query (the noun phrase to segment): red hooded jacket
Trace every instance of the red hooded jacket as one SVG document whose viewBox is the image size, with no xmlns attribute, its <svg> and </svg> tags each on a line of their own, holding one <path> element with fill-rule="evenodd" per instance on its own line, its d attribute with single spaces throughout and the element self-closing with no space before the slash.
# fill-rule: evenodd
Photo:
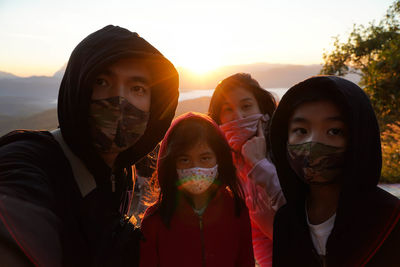
<svg viewBox="0 0 400 267">
<path fill-rule="evenodd" d="M 218 190 L 201 217 L 196 214 L 185 197 L 180 197 L 174 214 L 171 219 L 169 227 L 164 224 L 156 205 L 152 206 L 147 210 L 142 223 L 142 230 L 144 237 L 141 246 L 140 266 L 213 266 L 218 267 L 225 266 L 254 266 L 254 258 L 251 237 L 250 221 L 247 209 L 243 201 L 240 214 L 236 217 L 234 200 L 231 192 L 221 186 Z M 165 154 L 168 138 L 171 131 L 178 123 L 190 117 L 201 117 L 209 121 L 217 128 L 219 127 L 207 116 L 194 113 L 187 113 L 174 120 L 164 139 L 160 151 L 159 158 Z"/>
</svg>

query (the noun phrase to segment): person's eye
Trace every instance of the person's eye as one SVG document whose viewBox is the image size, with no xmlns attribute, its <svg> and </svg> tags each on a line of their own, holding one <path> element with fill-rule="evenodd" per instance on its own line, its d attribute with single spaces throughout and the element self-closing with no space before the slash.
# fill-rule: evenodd
<svg viewBox="0 0 400 267">
<path fill-rule="evenodd" d="M 253 106 L 253 105 L 249 103 L 247 104 L 242 105 L 242 110 L 248 110 L 252 108 Z"/>
<path fill-rule="evenodd" d="M 211 157 L 209 156 L 205 156 L 201 158 L 202 160 L 202 161 L 206 162 L 211 160 Z"/>
<path fill-rule="evenodd" d="M 226 106 L 222 108 L 222 112 L 223 112 L 227 113 L 225 112 L 231 112 L 232 110 L 232 108 L 228 106 Z"/>
<path fill-rule="evenodd" d="M 137 86 L 133 86 L 131 89 L 132 92 L 137 95 L 142 96 L 146 94 L 148 89 L 143 86 L 139 86 L 139 85 Z"/>
<path fill-rule="evenodd" d="M 344 136 L 344 132 L 343 129 L 339 128 L 332 128 L 328 130 L 328 134 L 330 135 L 337 136 Z"/>
<path fill-rule="evenodd" d="M 189 159 L 185 157 L 179 157 L 177 160 L 178 163 L 183 164 L 190 162 L 189 161 Z"/>
<path fill-rule="evenodd" d="M 303 135 L 307 134 L 307 130 L 305 128 L 297 127 L 299 128 L 295 128 L 292 130 L 292 134 L 293 133 L 299 136 L 302 135 Z"/>
<path fill-rule="evenodd" d="M 100 78 L 96 78 L 95 83 L 97 86 L 105 87 L 109 85 L 109 84 L 106 79 Z"/>
</svg>

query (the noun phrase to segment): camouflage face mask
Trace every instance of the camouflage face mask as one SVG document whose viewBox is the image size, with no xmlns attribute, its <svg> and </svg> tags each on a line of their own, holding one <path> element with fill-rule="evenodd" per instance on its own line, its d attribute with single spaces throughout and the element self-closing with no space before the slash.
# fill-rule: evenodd
<svg viewBox="0 0 400 267">
<path fill-rule="evenodd" d="M 308 184 L 314 184 L 319 185 L 337 183 L 343 171 L 345 147 L 339 147 L 331 146 L 316 142 L 306 142 L 308 143 L 296 144 L 287 144 L 287 155 L 290 166 L 303 181 Z"/>
<path fill-rule="evenodd" d="M 128 148 L 137 142 L 137 141 L 143 134 L 146 129 L 149 117 L 149 113 L 141 110 L 137 108 L 126 99 L 120 96 L 91 101 L 89 115 L 89 123 L 94 145 L 100 152 L 120 152 Z"/>
</svg>

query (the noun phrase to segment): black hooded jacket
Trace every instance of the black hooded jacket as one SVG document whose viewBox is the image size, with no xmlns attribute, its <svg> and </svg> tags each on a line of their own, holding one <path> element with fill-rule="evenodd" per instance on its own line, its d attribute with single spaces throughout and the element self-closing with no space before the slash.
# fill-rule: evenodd
<svg viewBox="0 0 400 267">
<path fill-rule="evenodd" d="M 126 234 L 121 235 L 120 219 L 128 212 L 126 203 L 133 184 L 131 166 L 151 151 L 163 137 L 175 113 L 178 97 L 178 73 L 172 64 L 156 49 L 137 34 L 116 26 L 109 25 L 91 34 L 78 44 L 72 53 L 60 86 L 58 101 L 58 114 L 60 131 L 64 142 L 72 154 L 92 178 L 87 185 L 78 179 L 73 166 L 60 145 L 48 131 L 14 131 L 0 138 L 0 255 L 2 263 L 18 266 L 16 262 L 43 266 L 85 266 L 122 265 L 128 255 L 131 267 L 137 260 L 138 248 L 121 247 Z M 152 78 L 150 116 L 145 133 L 134 145 L 118 155 L 113 172 L 104 162 L 92 145 L 88 123 L 89 105 L 92 93 L 91 85 L 99 72 L 105 67 L 122 58 L 144 58 L 149 66 Z M 111 189 L 111 174 L 116 180 L 116 189 L 114 194 Z"/>
<path fill-rule="evenodd" d="M 400 201 L 390 194 L 377 187 L 381 170 L 381 148 L 379 130 L 374 111 L 366 94 L 355 84 L 339 77 L 329 76 L 317 76 L 306 80 L 290 88 L 283 97 L 271 121 L 270 143 L 281 186 L 288 203 L 277 212 L 274 223 L 274 243 L 273 266 L 322 266 L 322 262 L 314 249 L 306 219 L 305 208 L 305 199 L 307 192 L 307 187 L 296 175 L 289 165 L 286 148 L 288 137 L 288 124 L 295 107 L 305 100 L 321 97 L 331 100 L 342 109 L 345 121 L 348 125 L 348 139 L 344 172 L 341 182 L 341 190 L 334 227 L 328 239 L 326 247 L 326 266 L 399 266 L 400 262 L 400 228 L 398 223 L 400 216 Z"/>
</svg>

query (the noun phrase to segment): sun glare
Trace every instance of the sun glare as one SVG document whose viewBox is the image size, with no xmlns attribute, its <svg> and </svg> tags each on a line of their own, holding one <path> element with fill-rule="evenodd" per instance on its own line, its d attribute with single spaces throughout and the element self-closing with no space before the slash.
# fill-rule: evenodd
<svg viewBox="0 0 400 267">
<path fill-rule="evenodd" d="M 186 69 L 191 72 L 195 75 L 203 76 L 212 71 L 223 65 L 222 59 L 220 54 L 218 54 L 217 49 L 213 49 L 206 47 L 202 47 L 199 45 L 198 49 L 194 48 L 190 49 L 190 51 L 186 51 L 178 56 L 180 57 L 176 59 L 175 64 Z M 201 53 L 193 53 L 193 51 L 204 51 Z"/>
<path fill-rule="evenodd" d="M 205 58 L 192 58 L 192 60 L 184 63 L 182 63 L 182 66 L 197 75 L 204 75 L 214 70 L 220 66 L 217 62 L 214 62 Z"/>
<path fill-rule="evenodd" d="M 200 63 L 202 64 L 197 64 L 192 66 L 186 67 L 191 71 L 195 74 L 202 75 L 203 75 L 212 70 L 212 68 L 206 64 Z"/>
</svg>

